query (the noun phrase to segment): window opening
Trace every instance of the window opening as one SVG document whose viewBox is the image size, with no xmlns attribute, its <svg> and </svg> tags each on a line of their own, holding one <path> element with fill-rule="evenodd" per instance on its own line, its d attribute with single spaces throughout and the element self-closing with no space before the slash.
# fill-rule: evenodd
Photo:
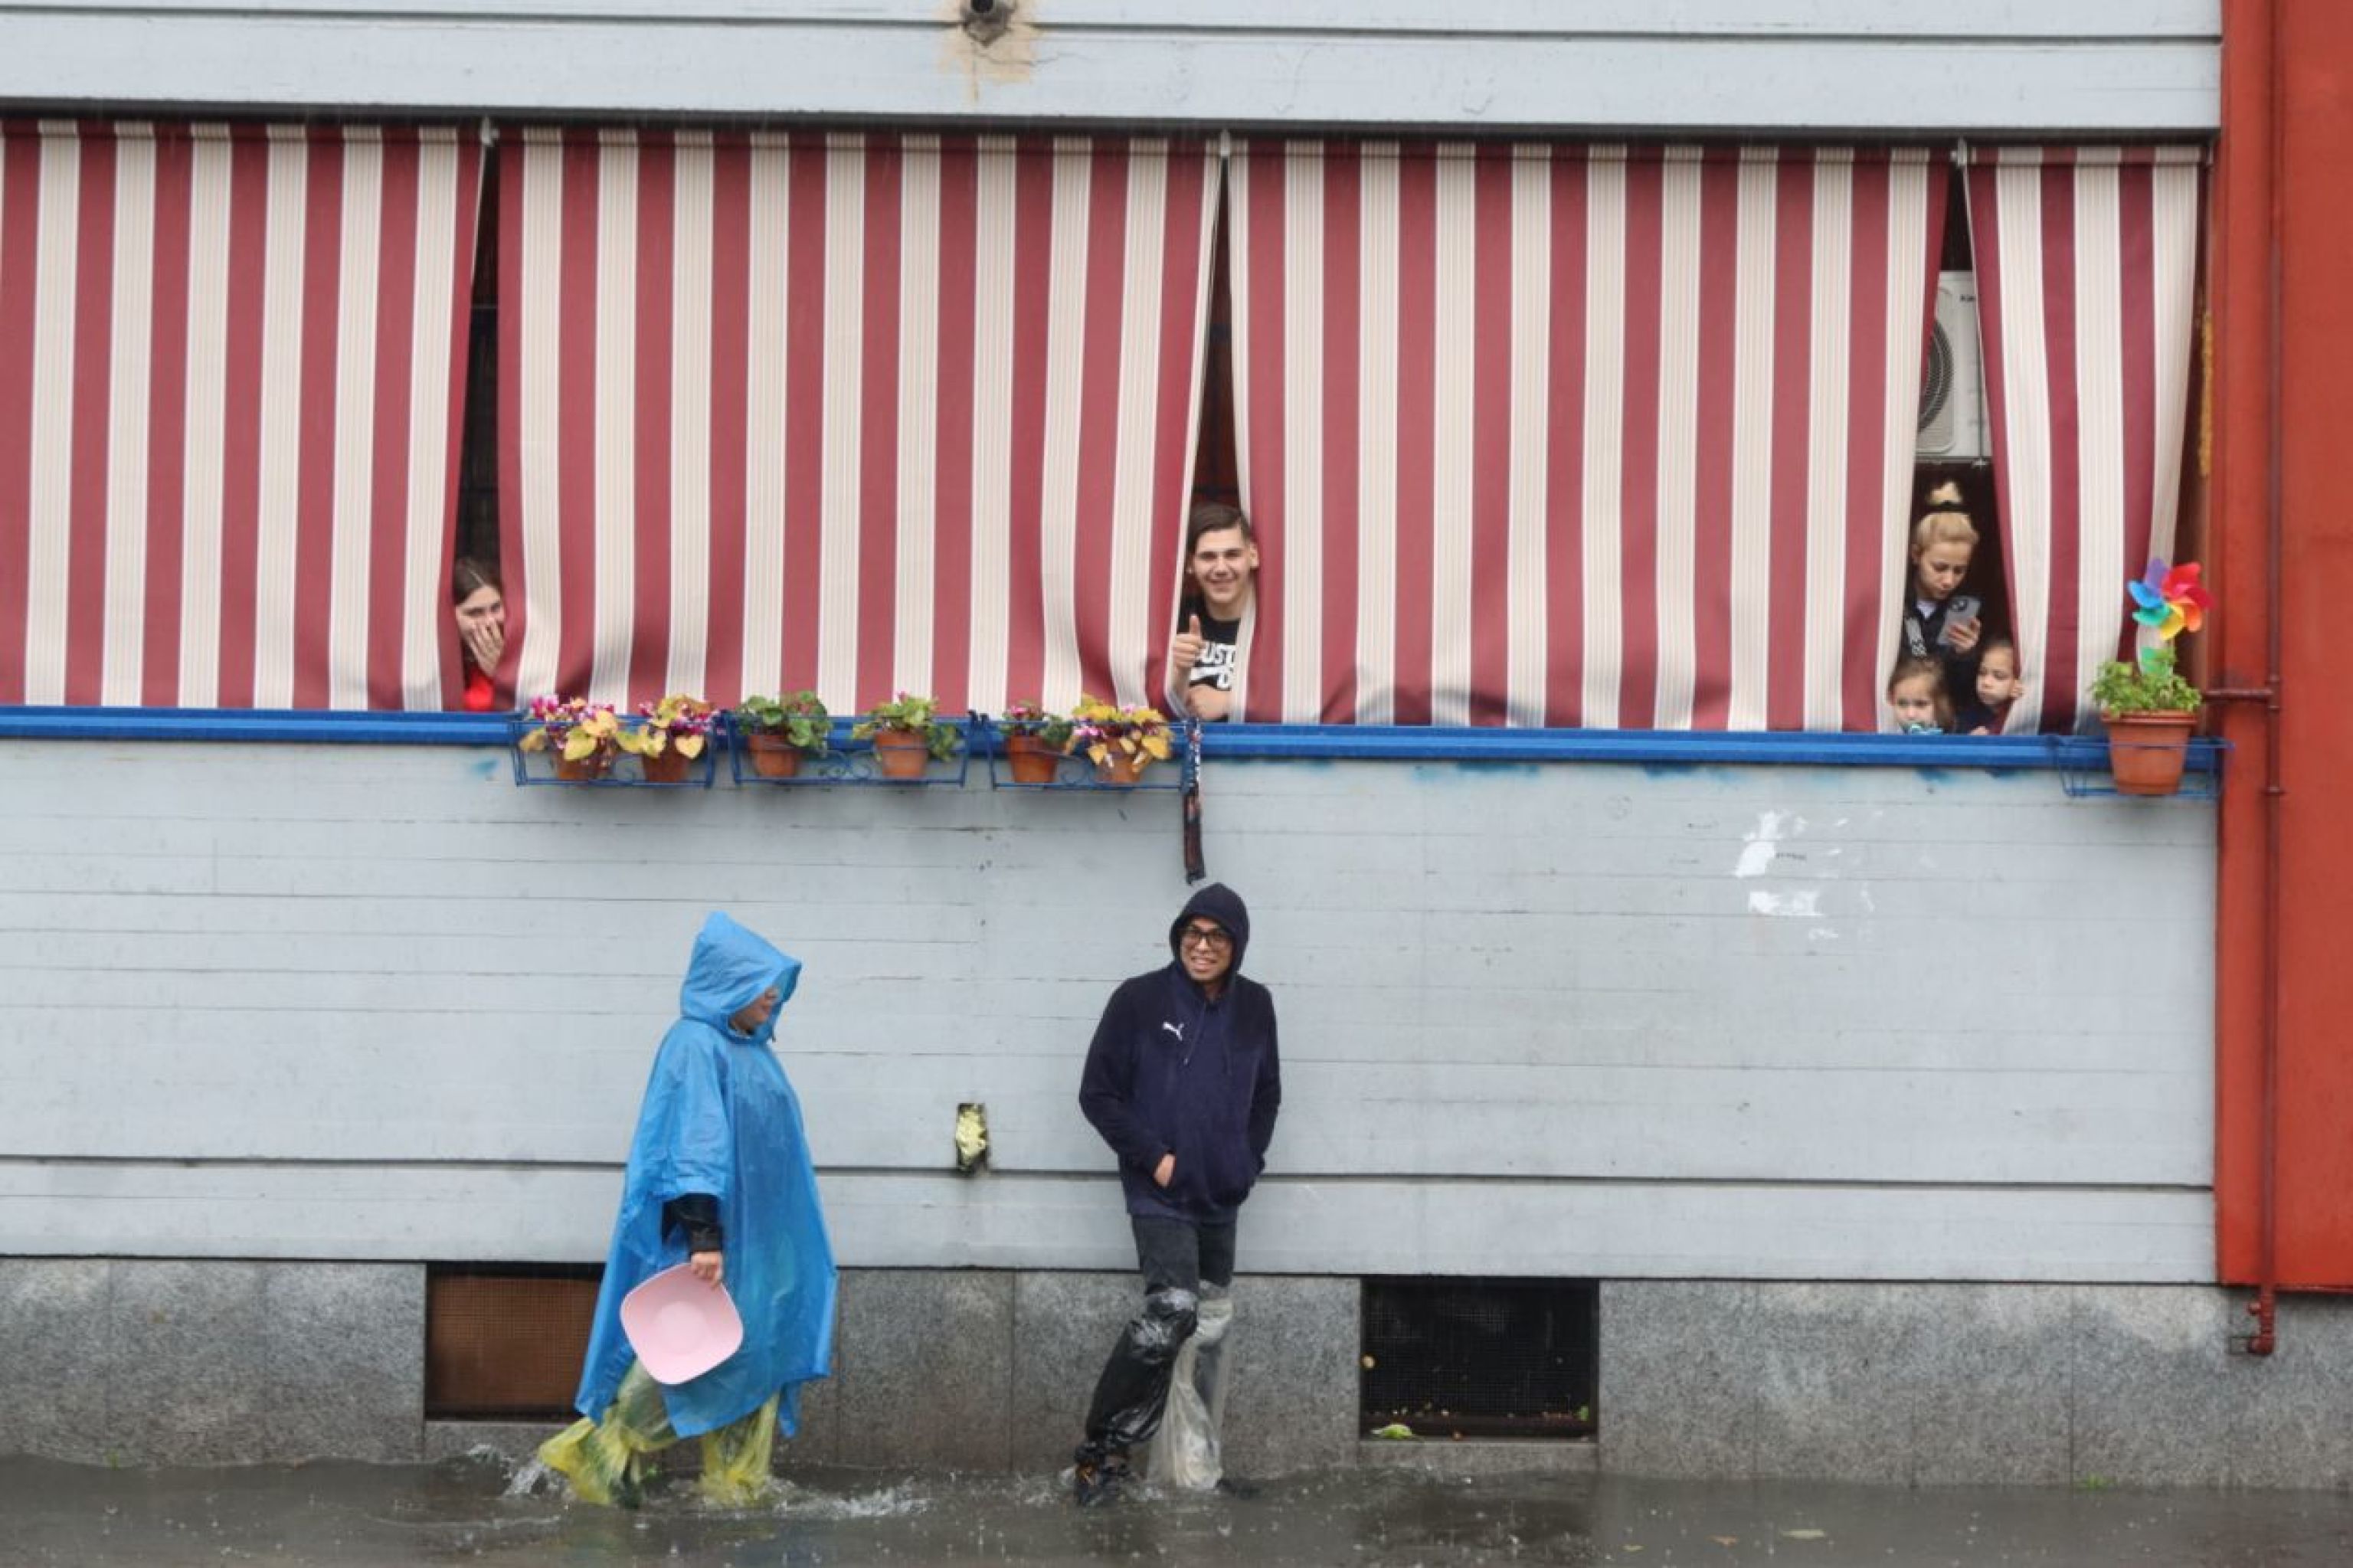
<svg viewBox="0 0 2353 1568">
<path fill-rule="evenodd" d="M 499 556 L 498 392 L 499 160 L 493 156 L 485 163 L 480 228 L 466 349 L 454 556 L 495 563 Z"/>
<path fill-rule="evenodd" d="M 427 1419 L 560 1420 L 569 1418 L 593 1321 L 602 1273 L 599 1265 L 429 1265 L 427 1277 L 425 1414 Z"/>
<path fill-rule="evenodd" d="M 1239 486 L 1231 353 L 1231 281 L 1228 240 L 1229 227 L 1224 207 L 1232 199 L 1230 188 L 1221 190 L 1218 218 L 1212 242 L 1211 280 L 1192 493 L 1194 502 L 1216 502 L 1239 506 L 1241 501 Z"/>
<path fill-rule="evenodd" d="M 1913 526 L 1926 513 L 1950 508 L 1929 500 L 1949 483 L 1961 493 L 1957 509 L 1968 514 L 1978 535 L 1965 577 L 1955 592 L 1978 601 L 1979 649 L 2015 639 L 1991 460 L 1991 444 L 1965 180 L 1956 177 L 1949 182 L 1931 335 L 1924 361 L 1919 445 L 1910 509 L 1902 524 L 1905 532 L 1905 578 L 1894 609 L 1899 617 L 1907 613 L 1916 594 L 1910 547 Z M 1973 684 L 1947 694 L 1957 712 L 1967 714 L 1977 697 Z M 1906 651 L 1897 647 L 1899 665 Z"/>
<path fill-rule="evenodd" d="M 1588 1280 L 1367 1278 L 1363 1286 L 1360 1421 L 1366 1434 L 1400 1423 L 1420 1437 L 1581 1437 L 1596 1430 L 1598 1282 Z"/>
</svg>

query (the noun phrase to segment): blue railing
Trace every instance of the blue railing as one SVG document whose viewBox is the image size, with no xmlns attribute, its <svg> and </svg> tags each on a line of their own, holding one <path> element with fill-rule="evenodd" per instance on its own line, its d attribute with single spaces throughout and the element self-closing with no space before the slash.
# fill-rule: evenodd
<svg viewBox="0 0 2353 1568">
<path fill-rule="evenodd" d="M 2097 766 L 2097 736 L 1957 736 L 1791 733 L 1715 733 L 1419 726 L 1219 725 L 1205 729 L 1204 752 L 1208 759 L 1370 760 L 1519 764 L 1576 762 L 1675 766 L 1839 766 L 2079 772 Z M 511 715 L 18 706 L 0 708 L 0 738 L 508 747 L 512 735 Z M 2226 747 L 2214 739 L 2192 740 L 2188 771 L 2194 776 L 2219 774 Z M 993 726 L 974 725 L 973 746 L 985 756 L 997 749 Z M 835 723 L 836 744 L 846 744 L 849 718 Z"/>
</svg>

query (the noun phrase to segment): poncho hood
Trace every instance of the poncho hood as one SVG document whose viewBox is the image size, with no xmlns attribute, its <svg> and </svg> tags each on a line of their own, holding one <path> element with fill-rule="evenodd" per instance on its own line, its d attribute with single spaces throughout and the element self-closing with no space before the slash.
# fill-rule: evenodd
<svg viewBox="0 0 2353 1568">
<path fill-rule="evenodd" d="M 777 1014 L 795 991 L 801 963 L 721 911 L 710 914 L 696 938 L 680 996 L 681 1015 L 710 1025 L 734 1038 L 766 1044 L 775 1033 Z M 778 1009 L 749 1037 L 730 1029 L 729 1020 L 773 985 L 781 992 Z"/>
</svg>

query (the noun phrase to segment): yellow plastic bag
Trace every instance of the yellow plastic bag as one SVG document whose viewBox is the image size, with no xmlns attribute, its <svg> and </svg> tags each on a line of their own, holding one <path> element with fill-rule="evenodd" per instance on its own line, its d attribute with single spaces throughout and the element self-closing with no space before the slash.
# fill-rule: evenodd
<svg viewBox="0 0 2353 1568">
<path fill-rule="evenodd" d="M 539 1457 L 550 1468 L 565 1475 L 577 1496 L 592 1503 L 634 1509 L 641 1502 L 645 1457 L 677 1442 L 658 1384 L 634 1361 L 600 1421 L 581 1420 L 540 1445 Z M 706 1500 L 719 1507 L 742 1508 L 756 1502 L 769 1487 L 777 1399 L 773 1394 L 763 1405 L 733 1423 L 701 1436 L 702 1475 L 698 1488 Z"/>
</svg>

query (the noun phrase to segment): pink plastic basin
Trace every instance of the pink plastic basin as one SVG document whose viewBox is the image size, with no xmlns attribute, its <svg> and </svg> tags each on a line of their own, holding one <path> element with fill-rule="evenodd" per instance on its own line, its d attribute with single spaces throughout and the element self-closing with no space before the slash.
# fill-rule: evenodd
<svg viewBox="0 0 2353 1568">
<path fill-rule="evenodd" d="M 725 1289 L 696 1278 L 688 1265 L 681 1264 L 649 1277 L 626 1296 L 620 1308 L 621 1326 L 649 1376 L 661 1384 L 680 1384 L 703 1374 L 725 1361 L 741 1345 L 744 1330 L 741 1317 Z"/>
</svg>

